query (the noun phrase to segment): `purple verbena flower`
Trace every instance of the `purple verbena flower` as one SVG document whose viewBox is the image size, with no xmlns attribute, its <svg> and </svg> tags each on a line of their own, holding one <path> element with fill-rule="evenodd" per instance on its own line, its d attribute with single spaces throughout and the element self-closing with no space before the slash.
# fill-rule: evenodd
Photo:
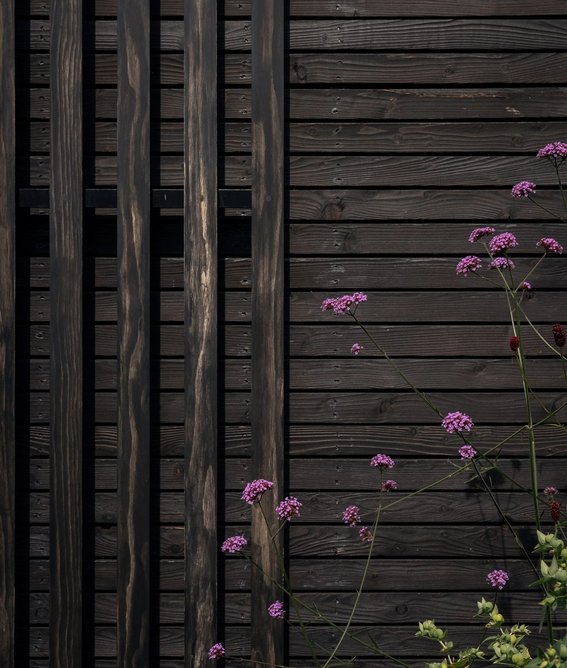
<svg viewBox="0 0 567 668">
<path fill-rule="evenodd" d="M 448 413 L 442 420 L 442 427 L 449 433 L 469 431 L 473 428 L 474 424 L 471 418 L 462 412 L 457 411 Z"/>
<path fill-rule="evenodd" d="M 482 268 L 482 262 L 480 258 L 476 256 L 469 255 L 462 258 L 458 263 L 456 267 L 456 274 L 465 275 L 465 277 L 468 273 L 477 271 L 478 269 Z"/>
<path fill-rule="evenodd" d="M 502 270 L 509 269 L 514 269 L 515 267 L 513 261 L 506 257 L 499 256 L 492 259 L 489 265 L 489 269 L 498 269 Z"/>
<path fill-rule="evenodd" d="M 236 535 L 226 539 L 221 546 L 221 551 L 224 553 L 238 553 L 246 546 L 248 542 L 244 536 L 240 535 Z"/>
<path fill-rule="evenodd" d="M 502 590 L 507 583 L 509 579 L 509 575 L 506 571 L 502 570 L 496 569 L 487 574 L 486 578 L 488 582 L 492 587 L 497 589 Z"/>
<path fill-rule="evenodd" d="M 562 142 L 555 142 L 549 143 L 537 151 L 537 158 L 549 158 L 553 160 L 564 160 L 567 156 L 567 144 Z"/>
<path fill-rule="evenodd" d="M 507 251 L 512 248 L 515 248 L 518 244 L 517 240 L 514 234 L 509 232 L 505 232 L 495 236 L 490 240 L 489 245 L 489 250 L 492 255 L 496 255 Z"/>
<path fill-rule="evenodd" d="M 372 458 L 370 465 L 378 468 L 382 471 L 388 469 L 392 469 L 395 465 L 394 460 L 387 455 L 379 453 Z"/>
<path fill-rule="evenodd" d="M 355 505 L 350 505 L 343 511 L 342 518 L 345 523 L 352 527 L 361 521 L 360 514 L 360 508 Z"/>
<path fill-rule="evenodd" d="M 461 460 L 470 460 L 474 458 L 478 453 L 472 446 L 465 444 L 458 450 Z"/>
<path fill-rule="evenodd" d="M 522 282 L 520 286 L 519 286 L 521 290 L 526 291 L 531 291 L 533 288 L 532 284 L 530 282 L 526 281 L 525 281 L 523 282 Z"/>
<path fill-rule="evenodd" d="M 495 233 L 495 228 L 488 226 L 476 228 L 470 233 L 469 242 L 473 243 L 477 241 L 481 238 Z"/>
<path fill-rule="evenodd" d="M 283 606 L 283 602 L 276 599 L 268 608 L 268 614 L 273 618 L 283 619 L 285 616 L 285 610 Z"/>
<path fill-rule="evenodd" d="M 545 252 L 553 253 L 558 254 L 562 254 L 564 249 L 562 245 L 553 238 L 547 237 L 549 238 L 542 238 L 537 242 L 536 246 L 544 248 Z"/>
<path fill-rule="evenodd" d="M 215 660 L 220 658 L 225 655 L 225 649 L 221 643 L 215 643 L 208 651 L 208 658 L 211 660 Z"/>
<path fill-rule="evenodd" d="M 333 310 L 335 315 L 343 315 L 351 311 L 354 311 L 353 306 L 355 307 L 361 303 L 367 301 L 367 295 L 361 292 L 356 292 L 351 295 L 344 295 L 340 297 L 332 298 L 328 298 L 323 301 L 321 307 L 322 311 Z"/>
<path fill-rule="evenodd" d="M 302 504 L 296 497 L 289 496 L 291 497 L 285 497 L 278 505 L 275 510 L 276 513 L 280 519 L 290 521 L 294 517 L 299 517 Z"/>
<path fill-rule="evenodd" d="M 264 479 L 257 479 L 247 484 L 244 489 L 241 498 L 242 500 L 251 505 L 260 499 L 263 493 L 273 488 L 274 483 Z"/>
<path fill-rule="evenodd" d="M 545 496 L 555 496 L 558 492 L 558 491 L 557 487 L 553 486 L 548 486 L 543 489 Z"/>
<path fill-rule="evenodd" d="M 363 349 L 364 348 L 361 344 L 357 343 L 354 343 L 351 348 L 351 353 L 353 353 L 355 355 L 359 355 L 359 354 Z"/>
<path fill-rule="evenodd" d="M 367 543 L 372 542 L 373 538 L 372 535 L 372 531 L 366 526 L 359 528 L 359 535 L 360 539 L 363 543 Z"/>
<path fill-rule="evenodd" d="M 397 481 L 390 479 L 383 481 L 381 488 L 382 492 L 384 492 L 395 491 L 398 487 Z"/>
<path fill-rule="evenodd" d="M 523 197 L 527 197 L 531 194 L 536 194 L 536 184 L 530 181 L 521 181 L 513 186 L 511 193 L 512 197 L 518 199 Z"/>
</svg>

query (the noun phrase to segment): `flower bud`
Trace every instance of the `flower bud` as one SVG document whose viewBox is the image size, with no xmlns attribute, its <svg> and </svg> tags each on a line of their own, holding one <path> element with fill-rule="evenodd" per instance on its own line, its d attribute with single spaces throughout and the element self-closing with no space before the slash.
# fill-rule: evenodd
<svg viewBox="0 0 567 668">
<path fill-rule="evenodd" d="M 567 340 L 565 331 L 561 325 L 556 323 L 552 327 L 552 332 L 556 346 L 560 348 L 564 346 Z"/>
<path fill-rule="evenodd" d="M 515 352 L 519 349 L 520 343 L 519 337 L 513 335 L 510 339 L 510 349 L 514 352 Z"/>
</svg>

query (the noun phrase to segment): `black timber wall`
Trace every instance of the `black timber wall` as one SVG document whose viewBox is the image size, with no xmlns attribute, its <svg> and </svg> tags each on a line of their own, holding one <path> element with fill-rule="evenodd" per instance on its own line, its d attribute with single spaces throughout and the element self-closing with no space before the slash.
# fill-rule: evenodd
<svg viewBox="0 0 567 668">
<path fill-rule="evenodd" d="M 474 415 L 479 445 L 488 447 L 525 421 L 519 378 L 508 347 L 510 333 L 502 294 L 454 275 L 456 260 L 469 252 L 468 230 L 486 222 L 518 234 L 526 263 L 542 235 L 566 239 L 561 226 L 527 202 L 510 199 L 509 188 L 523 178 L 533 179 L 552 204 L 552 176 L 534 156 L 538 146 L 567 136 L 567 16 L 561 0 L 532 2 L 472 1 L 295 0 L 259 3 L 164 0 L 131 5 L 114 0 L 2 0 L 3 64 L 2 157 L 2 345 L 2 532 L 3 666 L 201 666 L 206 647 L 221 639 L 233 657 L 250 657 L 251 645 L 300 667 L 307 664 L 301 638 L 277 625 L 258 640 L 265 587 L 243 559 L 216 557 L 222 537 L 238 531 L 266 540 L 239 494 L 251 478 L 276 476 L 280 491 L 297 495 L 304 503 L 302 518 L 290 526 L 285 542 L 293 582 L 339 622 L 344 621 L 362 570 L 364 550 L 340 520 L 341 509 L 353 502 L 371 510 L 376 488 L 367 460 L 378 451 L 397 459 L 398 498 L 448 471 L 457 447 L 399 378 L 367 347 L 359 359 L 350 357 L 350 345 L 361 337 L 350 323 L 320 312 L 322 298 L 358 289 L 370 295 L 361 313 L 375 335 L 421 389 L 430 391 L 443 411 L 459 409 Z M 530 572 L 487 497 L 459 477 L 387 513 L 357 622 L 371 630 L 384 649 L 420 666 L 432 648 L 411 638 L 423 617 L 453 625 L 456 640 L 475 638 L 474 603 L 487 589 L 483 576 L 494 567 L 506 567 L 513 579 L 502 604 L 505 614 L 536 625 L 540 614 Z M 528 313 L 542 326 L 562 319 L 567 268 L 560 257 L 536 272 Z M 532 381 L 549 407 L 566 399 L 559 373 L 536 338 L 529 341 Z M 542 486 L 567 480 L 567 458 L 562 434 L 549 430 L 540 436 Z M 531 523 L 529 499 L 497 478 L 493 481 L 512 521 L 522 529 Z M 529 483 L 526 443 L 510 441 L 500 462 L 519 482 Z M 317 640 L 329 645 L 333 635 L 313 624 Z M 274 78 L 262 63 L 262 49 L 269 49 Z M 273 106 L 264 98 L 271 81 L 277 91 Z M 209 483 L 212 472 L 214 504 L 204 504 Z M 377 665 L 349 645 L 361 665 Z M 267 151 L 253 150 L 270 131 Z"/>
</svg>

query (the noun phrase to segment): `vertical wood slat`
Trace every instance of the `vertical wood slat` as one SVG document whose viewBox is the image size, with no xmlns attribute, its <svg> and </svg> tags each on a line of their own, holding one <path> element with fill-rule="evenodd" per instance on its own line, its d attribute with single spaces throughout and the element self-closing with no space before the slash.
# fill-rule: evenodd
<svg viewBox="0 0 567 668">
<path fill-rule="evenodd" d="M 0 469 L 1 473 L 0 492 L 0 624 L 0 656 L 6 668 L 14 667 L 15 613 L 15 400 L 15 214 L 15 40 L 14 0 L 6 0 L 0 4 L 0 98 L 2 102 L 2 111 L 0 115 L 0 329 Z"/>
<path fill-rule="evenodd" d="M 185 509 L 186 524 L 185 537 L 185 667 L 208 665 L 207 649 L 217 641 L 217 458 L 217 37 L 217 3 L 209 0 L 185 0 L 185 191 L 184 236 L 185 342 Z"/>
<path fill-rule="evenodd" d="M 118 233 L 118 345 L 119 367 L 118 398 L 118 626 L 118 666 L 125 668 L 143 668 L 150 664 L 150 353 L 150 91 L 150 21 L 149 0 L 119 0 L 118 5 Z"/>
<path fill-rule="evenodd" d="M 274 501 L 282 496 L 284 476 L 284 177 L 284 2 L 280 0 L 253 0 L 252 7 L 252 253 L 253 276 L 252 299 L 252 443 L 255 477 L 274 481 Z M 269 663 L 283 664 L 285 624 L 267 617 L 267 606 L 282 594 L 269 580 L 282 579 L 267 528 L 258 509 L 254 507 L 252 518 L 252 558 L 260 566 L 266 577 L 256 570 L 252 574 L 252 659 Z"/>
<path fill-rule="evenodd" d="M 82 664 L 82 436 L 83 426 L 82 269 L 83 175 L 82 118 L 82 0 L 51 0 L 51 53 L 50 57 L 51 113 L 50 250 L 51 284 L 51 373 L 50 396 L 51 419 L 50 510 L 50 653 L 51 665 L 61 668 L 74 668 Z"/>
</svg>

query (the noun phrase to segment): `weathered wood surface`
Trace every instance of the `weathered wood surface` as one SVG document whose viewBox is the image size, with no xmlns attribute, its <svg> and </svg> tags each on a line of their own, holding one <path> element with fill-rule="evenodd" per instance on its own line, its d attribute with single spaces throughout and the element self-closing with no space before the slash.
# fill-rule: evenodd
<svg viewBox="0 0 567 668">
<path fill-rule="evenodd" d="M 332 20 L 296 20 L 289 23 L 288 50 L 319 49 L 332 51 L 357 49 L 361 50 L 372 49 L 403 51 L 408 50 L 488 50 L 493 51 L 516 50 L 520 44 L 523 50 L 562 50 L 567 48 L 567 19 L 557 18 L 504 19 L 500 18 L 421 18 L 417 19 L 398 18 L 394 19 Z M 183 20 L 160 20 L 152 31 L 152 48 L 164 51 L 181 51 L 183 47 Z M 86 41 L 91 49 L 117 49 L 117 22 L 112 20 L 98 20 L 94 22 L 86 20 L 84 24 Z M 227 20 L 223 26 L 221 47 L 227 50 L 250 51 L 253 29 L 250 21 L 235 21 Z M 16 28 L 28 36 L 30 50 L 45 49 L 49 41 L 51 21 L 34 19 Z"/>
<path fill-rule="evenodd" d="M 288 123 L 290 153 L 338 153 L 342 152 L 373 153 L 470 153 L 521 153 L 534 156 L 539 147 L 567 134 L 567 124 L 560 121 L 538 122 L 517 122 L 497 121 L 492 123 L 474 122 L 393 122 Z M 224 153 L 249 153 L 251 149 L 251 124 L 247 122 L 238 123 L 229 122 L 224 125 Z M 156 121 L 151 127 L 159 141 L 159 153 L 177 153 L 183 137 L 183 123 L 174 121 Z M 94 125 L 94 149 L 100 153 L 114 153 L 116 149 L 116 123 L 111 121 L 97 121 Z M 41 121 L 32 121 L 30 125 L 29 150 L 33 153 L 49 152 L 49 123 Z"/>
<path fill-rule="evenodd" d="M 370 88 L 348 89 L 335 88 L 321 89 L 302 88 L 289 90 L 289 118 L 293 120 L 303 119 L 375 121 L 382 119 L 406 120 L 513 119 L 535 121 L 541 121 L 564 118 L 567 112 L 566 89 L 560 86 L 546 87 L 490 88 L 402 88 L 374 89 Z M 116 119 L 116 90 L 101 88 L 87 92 L 86 119 Z M 227 119 L 251 119 L 251 93 L 249 88 L 229 88 L 224 93 L 223 116 Z M 164 88 L 160 91 L 159 116 L 164 119 L 183 119 L 183 95 L 180 89 Z M 29 118 L 34 119 L 46 119 L 50 117 L 49 96 L 43 88 L 31 88 L 25 93 L 29 103 Z"/>
<path fill-rule="evenodd" d="M 181 549 L 185 548 L 185 618 L 184 623 L 185 667 L 207 665 L 207 649 L 218 641 L 217 616 L 218 603 L 217 566 L 218 537 L 217 532 L 217 419 L 217 298 L 217 46 L 216 33 L 217 13 L 216 4 L 205 0 L 186 0 L 184 31 L 185 61 L 185 93 L 186 97 L 184 146 L 185 152 L 184 282 L 185 296 L 185 366 L 183 383 L 185 391 L 185 472 L 184 478 L 186 529 Z"/>
<path fill-rule="evenodd" d="M 339 2 L 331 0 L 290 0 L 289 16 L 322 16 L 334 17 L 341 16 L 355 18 L 367 17 L 432 16 L 531 16 L 564 15 L 564 6 L 561 0 L 543 0 L 536 5 L 531 3 L 518 3 L 511 0 L 486 0 L 481 3 L 473 3 L 462 0 L 406 0 L 401 4 L 393 4 L 386 0 L 343 0 Z M 224 0 L 219 5 L 220 15 L 233 16 L 251 16 L 252 0 Z M 162 0 L 159 4 L 159 12 L 161 16 L 183 16 L 183 0 Z M 116 0 L 96 0 L 91 10 L 97 16 L 116 16 Z M 49 0 L 30 0 L 29 14 L 34 15 L 49 15 Z"/>
<path fill-rule="evenodd" d="M 392 357 L 415 357 L 419 359 L 434 357 L 450 357 L 473 358 L 501 357 L 510 358 L 509 339 L 513 334 L 510 325 L 421 325 L 418 329 L 411 325 L 371 326 L 369 330 Z M 361 336 L 357 325 L 341 324 L 339 320 L 323 325 L 290 325 L 287 332 L 287 352 L 292 357 L 321 357 L 332 358 L 348 356 L 353 341 Z M 250 356 L 252 331 L 249 325 L 224 325 L 223 346 L 219 352 L 228 357 L 245 358 Z M 116 326 L 111 324 L 90 326 L 90 336 L 86 336 L 86 346 L 97 356 L 111 357 L 116 355 L 117 335 Z M 179 357 L 183 355 L 183 326 L 172 324 L 154 324 L 152 331 L 160 344 L 159 357 Z M 27 327 L 29 353 L 33 356 L 45 356 L 49 350 L 50 329 L 48 324 L 34 324 Z M 523 342 L 528 356 L 552 354 L 535 333 L 527 329 L 523 334 Z M 31 362 L 33 389 L 40 389 L 45 386 L 45 361 Z M 361 352 L 361 357 L 372 356 L 372 349 Z M 541 331 L 550 331 L 549 326 L 543 326 Z M 166 366 L 172 362 L 167 359 Z"/>
<path fill-rule="evenodd" d="M 342 457 L 359 456 L 371 457 L 378 451 L 386 449 L 393 456 L 413 456 L 417 451 L 424 456 L 453 458 L 455 454 L 455 442 L 435 425 L 290 425 L 288 429 L 288 446 L 290 456 Z M 220 443 L 227 456 L 249 457 L 251 453 L 251 435 L 249 425 L 220 425 L 219 430 Z M 116 425 L 96 425 L 85 440 L 86 453 L 99 457 L 115 457 L 117 440 Z M 156 451 L 163 457 L 179 457 L 183 455 L 183 425 L 164 425 L 151 431 L 156 443 Z M 563 433 L 555 428 L 542 426 L 538 430 L 538 447 L 543 457 L 558 457 L 565 456 Z M 475 430 L 475 444 L 483 450 L 487 450 L 517 430 L 506 425 L 476 425 Z M 29 441 L 30 454 L 35 457 L 44 457 L 49 453 L 49 425 L 31 425 Z M 526 440 L 523 430 L 506 443 L 505 453 L 511 457 L 526 457 Z M 18 441 L 18 447 L 27 447 L 28 442 Z M 39 471 L 43 470 L 44 462 L 38 462 Z"/>
<path fill-rule="evenodd" d="M 408 323 L 408 313 L 414 323 L 443 323 L 468 322 L 502 324 L 509 322 L 504 293 L 485 290 L 475 290 L 471 285 L 471 290 L 467 290 L 466 299 L 457 290 L 422 292 L 414 291 L 386 292 L 368 292 L 369 302 L 364 305 L 364 321 L 368 324 L 383 324 Z M 329 290 L 322 292 L 290 292 L 288 322 L 337 323 L 337 318 L 321 311 L 321 301 L 330 295 Z M 558 318 L 557 310 L 563 294 L 561 290 L 549 290 L 531 294 L 525 305 L 526 312 L 532 321 L 540 323 L 556 323 Z M 252 316 L 250 291 L 231 291 L 225 293 L 220 316 L 221 321 L 237 323 L 250 322 Z M 160 321 L 183 322 L 183 294 L 178 291 L 153 292 L 151 296 L 152 307 L 156 309 L 156 318 Z M 85 293 L 85 306 L 98 322 L 117 322 L 117 294 L 108 290 Z M 46 322 L 50 321 L 51 295 L 45 291 L 33 291 L 22 296 L 29 308 L 30 322 Z M 420 305 L 419 309 L 414 308 L 418 300 Z"/>
<path fill-rule="evenodd" d="M 0 6 L 0 97 L 2 101 L 2 113 L 0 117 L 0 236 L 0 321 L 0 469 L 2 476 L 0 487 L 0 553 L 2 557 L 0 568 L 0 655 L 7 668 L 13 668 L 15 655 L 16 565 L 15 537 L 16 523 L 16 435 L 15 430 L 16 364 L 16 196 L 15 166 L 16 162 L 15 53 L 14 22 L 14 1 L 5 1 Z"/>
<path fill-rule="evenodd" d="M 54 28 L 51 34 L 51 107 L 54 113 L 51 125 L 50 230 L 50 252 L 53 277 L 50 288 L 51 300 L 51 375 L 50 414 L 51 432 L 50 487 L 52 498 L 50 585 L 52 600 L 50 623 L 50 657 L 53 665 L 71 668 L 82 664 L 82 580 L 83 544 L 82 481 L 83 381 L 82 222 L 83 218 L 82 75 L 82 2 L 78 0 L 52 0 L 51 7 Z"/>
<path fill-rule="evenodd" d="M 428 491 L 417 497 L 405 498 L 404 492 L 391 492 L 387 501 L 398 505 L 382 511 L 382 521 L 384 525 L 418 524 L 457 525 L 486 523 L 492 525 L 501 524 L 501 518 L 492 501 L 482 490 L 477 491 Z M 342 512 L 347 505 L 356 504 L 367 514 L 374 512 L 376 507 L 376 492 L 342 492 L 339 499 L 333 492 L 302 491 L 301 495 L 304 506 L 301 516 L 302 530 L 306 530 L 306 525 L 321 524 L 343 527 Z M 184 524 L 183 492 L 154 490 L 151 497 L 154 507 L 153 520 L 163 524 Z M 97 491 L 90 495 L 87 506 L 95 524 L 116 524 L 118 509 L 117 494 L 112 491 Z M 530 497 L 520 492 L 513 494 L 496 492 L 496 496 L 510 521 L 516 524 L 528 524 L 533 518 L 533 505 Z M 225 531 L 232 531 L 233 522 L 245 526 L 250 520 L 250 509 L 241 499 L 241 492 L 225 492 L 223 521 L 227 524 Z M 45 491 L 30 491 L 29 496 L 29 519 L 36 527 L 49 522 L 49 493 Z M 179 614 L 182 623 L 183 613 L 180 609 Z"/>
<path fill-rule="evenodd" d="M 545 52 L 495 53 L 486 52 L 468 53 L 365 53 L 344 52 L 339 56 L 332 54 L 294 53 L 285 60 L 290 84 L 398 84 L 407 83 L 415 85 L 530 84 L 535 80 L 540 84 L 565 84 L 567 80 L 565 73 L 567 54 L 550 50 Z M 252 82 L 252 64 L 250 54 L 226 52 L 223 58 L 222 82 L 226 85 L 241 85 Z M 96 52 L 85 64 L 85 72 L 96 85 L 113 85 L 116 80 L 117 54 Z M 164 52 L 159 55 L 159 86 L 181 85 L 183 81 L 183 53 Z M 26 80 L 30 85 L 49 84 L 49 54 L 30 52 L 25 70 Z"/>
<path fill-rule="evenodd" d="M 118 206 L 118 341 L 118 491 L 119 503 L 118 526 L 119 538 L 118 565 L 118 595 L 117 662 L 119 666 L 142 668 L 148 665 L 150 654 L 150 524 L 149 498 L 150 476 L 150 166 L 150 89 L 149 2 L 130 3 L 126 0 L 120 0 L 118 7 Z"/>
<path fill-rule="evenodd" d="M 269 497 L 280 501 L 286 494 L 284 487 L 284 428 L 286 397 L 284 362 L 284 306 L 282 298 L 285 292 L 284 271 L 284 231 L 285 207 L 283 174 L 285 169 L 284 52 L 284 6 L 277 0 L 256 0 L 252 7 L 253 45 L 252 58 L 253 83 L 252 92 L 252 220 L 251 224 L 252 250 L 252 423 L 253 479 L 264 478 L 274 483 Z M 276 584 L 283 581 L 282 565 L 277 555 L 283 553 L 284 537 L 281 532 L 275 542 L 270 537 L 276 533 L 278 520 L 254 506 L 252 510 L 251 549 L 252 559 L 260 567 L 252 574 L 251 633 L 252 659 L 279 665 L 284 662 L 285 627 L 280 620 L 265 616 L 268 606 L 282 595 Z"/>
<path fill-rule="evenodd" d="M 288 362 L 289 390 L 318 389 L 326 390 L 359 389 L 406 389 L 407 386 L 399 374 L 387 361 L 379 359 L 363 359 L 362 355 L 378 355 L 371 344 L 358 334 L 343 345 L 342 356 L 350 356 L 350 347 L 355 340 L 363 342 L 364 348 L 360 359 L 293 359 Z M 423 390 L 466 388 L 473 390 L 489 389 L 496 390 L 521 389 L 521 377 L 518 371 L 514 355 L 509 350 L 508 339 L 503 339 L 501 354 L 508 359 L 487 358 L 466 360 L 426 359 L 399 360 L 396 366 Z M 565 385 L 565 376 L 559 359 L 536 359 L 527 360 L 526 369 L 532 389 L 563 389 Z M 184 386 L 184 360 L 164 360 L 152 362 L 152 373 L 158 381 L 161 390 L 182 390 Z M 253 360 L 226 360 L 224 364 L 225 373 L 223 386 L 227 391 L 251 388 L 253 379 Z M 104 359 L 88 366 L 94 373 L 94 389 L 99 390 L 116 390 L 118 386 L 118 361 Z M 20 364 L 19 370 L 29 375 L 29 386 L 31 390 L 48 390 L 50 386 L 49 361 L 32 360 L 27 364 Z"/>
</svg>

